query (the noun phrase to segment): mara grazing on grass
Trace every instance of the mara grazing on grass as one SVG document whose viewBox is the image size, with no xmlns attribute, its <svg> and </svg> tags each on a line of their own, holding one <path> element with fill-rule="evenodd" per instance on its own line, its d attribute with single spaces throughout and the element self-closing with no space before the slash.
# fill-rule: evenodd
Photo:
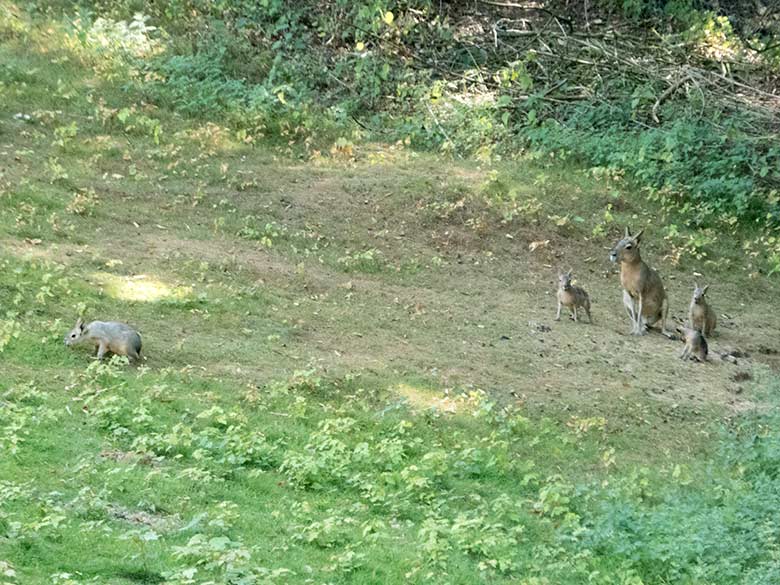
<svg viewBox="0 0 780 585">
<path fill-rule="evenodd" d="M 642 335 L 646 332 L 646 328 L 661 321 L 661 332 L 668 337 L 672 335 L 666 330 L 666 321 L 668 314 L 668 299 L 663 283 L 659 274 L 640 258 L 640 245 L 643 229 L 632 237 L 627 227 L 624 236 L 610 252 L 610 261 L 620 263 L 620 278 L 623 289 L 623 302 L 632 324 L 631 334 Z"/>
<path fill-rule="evenodd" d="M 72 346 L 84 343 L 93 344 L 97 349 L 96 359 L 101 360 L 107 351 L 117 355 L 126 356 L 136 361 L 140 359 L 141 345 L 141 338 L 139 333 L 124 323 L 95 321 L 86 324 L 80 317 L 71 331 L 65 336 L 64 341 L 67 346 Z"/>
</svg>

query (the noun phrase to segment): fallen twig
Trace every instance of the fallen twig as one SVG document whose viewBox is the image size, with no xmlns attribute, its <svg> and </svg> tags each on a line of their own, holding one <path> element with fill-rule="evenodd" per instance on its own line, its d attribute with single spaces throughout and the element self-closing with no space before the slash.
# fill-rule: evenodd
<svg viewBox="0 0 780 585">
<path fill-rule="evenodd" d="M 673 83 L 662 93 L 659 96 L 656 100 L 651 110 L 651 117 L 656 124 L 660 123 L 657 113 L 658 109 L 663 102 L 668 98 L 681 86 L 691 77 L 688 74 L 680 77 L 677 81 Z"/>
</svg>

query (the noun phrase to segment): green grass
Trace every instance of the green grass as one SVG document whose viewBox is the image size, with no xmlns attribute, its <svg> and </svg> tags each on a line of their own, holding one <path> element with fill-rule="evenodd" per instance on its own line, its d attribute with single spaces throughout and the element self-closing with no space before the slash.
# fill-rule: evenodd
<svg viewBox="0 0 780 585">
<path fill-rule="evenodd" d="M 0 583 L 475 583 L 769 583 L 777 573 L 778 436 L 774 417 L 777 319 L 770 282 L 742 264 L 729 234 L 709 245 L 703 260 L 663 236 L 655 222 L 660 211 L 634 197 L 624 182 L 560 163 L 529 160 L 491 166 L 471 161 L 458 164 L 393 146 L 358 143 L 352 160 L 304 154 L 302 146 L 245 145 L 223 128 L 145 105 L 139 87 L 91 69 L 101 59 L 73 48 L 57 25 L 36 23 L 11 31 L 0 29 L 0 550 Z M 712 349 L 741 348 L 752 354 L 737 367 L 717 361 L 705 366 L 677 361 L 678 346 L 656 336 L 629 338 L 617 278 L 604 253 L 625 224 L 650 225 L 645 254 L 665 275 L 675 317 L 684 315 L 694 270 L 704 270 L 723 322 Z M 65 348 L 61 338 L 82 312 L 87 318 L 124 320 L 141 329 L 147 360 L 138 367 L 92 361 L 87 350 Z M 570 265 L 594 298 L 595 326 L 553 321 L 555 270 Z M 161 123 L 158 137 L 133 125 L 142 115 Z M 56 128 L 77 124 L 77 135 L 59 146 Z M 137 111 L 122 123 L 106 109 Z M 74 204 L 74 194 L 95 192 L 83 206 Z M 17 112 L 31 113 L 32 123 L 13 119 Z"/>
</svg>

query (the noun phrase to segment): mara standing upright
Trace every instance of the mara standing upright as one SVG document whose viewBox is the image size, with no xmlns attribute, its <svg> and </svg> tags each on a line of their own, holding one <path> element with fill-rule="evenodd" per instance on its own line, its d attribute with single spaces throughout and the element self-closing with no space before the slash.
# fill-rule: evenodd
<svg viewBox="0 0 780 585">
<path fill-rule="evenodd" d="M 632 324 L 631 334 L 642 335 L 646 332 L 646 328 L 661 321 L 661 332 L 668 337 L 672 335 L 666 330 L 666 321 L 668 313 L 668 299 L 660 275 L 640 258 L 640 246 L 643 230 L 632 236 L 626 227 L 624 236 L 610 252 L 610 261 L 620 263 L 620 278 L 623 289 L 623 302 Z"/>
</svg>

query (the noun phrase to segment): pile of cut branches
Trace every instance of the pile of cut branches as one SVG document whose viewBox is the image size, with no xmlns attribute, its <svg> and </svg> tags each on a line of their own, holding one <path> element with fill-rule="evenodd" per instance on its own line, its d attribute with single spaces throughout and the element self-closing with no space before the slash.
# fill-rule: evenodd
<svg viewBox="0 0 780 585">
<path fill-rule="evenodd" d="M 488 73 L 492 64 L 523 61 L 534 82 L 534 92 L 517 92 L 513 97 L 520 101 L 533 99 L 535 109 L 543 108 L 549 116 L 561 116 L 561 106 L 580 101 L 611 102 L 625 99 L 627 94 L 635 99 L 634 124 L 660 124 L 664 103 L 685 102 L 694 116 L 716 123 L 718 119 L 737 114 L 750 117 L 758 135 L 777 130 L 780 119 L 780 70 L 776 42 L 780 36 L 744 38 L 737 34 L 727 18 L 710 13 L 697 13 L 694 22 L 676 23 L 668 19 L 645 19 L 641 22 L 604 17 L 587 10 L 588 3 L 561 12 L 545 7 L 543 2 L 513 2 L 498 0 L 478 0 L 470 12 L 460 14 L 455 30 L 469 31 L 458 38 L 460 42 L 483 56 L 485 72 L 479 79 L 493 79 Z M 778 17 L 767 14 L 763 21 L 775 22 Z M 450 63 L 449 72 L 457 70 L 458 63 Z"/>
</svg>

